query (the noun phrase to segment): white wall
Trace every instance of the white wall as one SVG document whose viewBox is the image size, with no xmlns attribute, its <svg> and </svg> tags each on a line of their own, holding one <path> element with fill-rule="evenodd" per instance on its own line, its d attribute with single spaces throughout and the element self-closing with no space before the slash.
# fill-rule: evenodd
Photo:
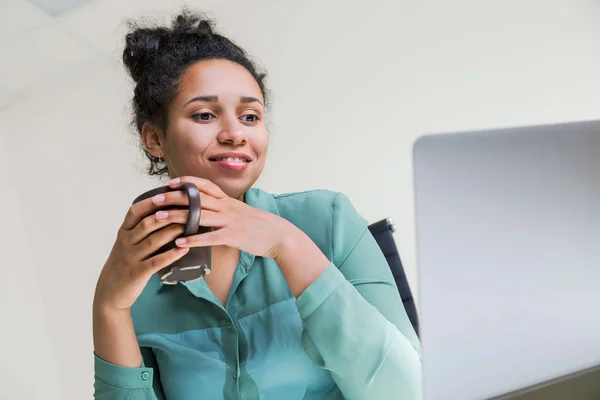
<svg viewBox="0 0 600 400">
<path fill-rule="evenodd" d="M 260 187 L 276 192 L 321 188 L 344 191 L 370 222 L 391 216 L 398 223 L 396 238 L 413 290 L 417 289 L 411 172 L 411 144 L 418 135 L 426 132 L 598 118 L 600 114 L 600 27 L 597 23 L 600 7 L 591 0 L 469 1 L 446 1 L 372 0 L 368 4 L 338 0 L 280 1 L 218 21 L 221 28 L 232 34 L 268 68 L 273 96 L 271 154 Z M 10 321 L 2 329 L 1 338 L 20 345 L 7 346 L 8 358 L 22 367 L 11 372 L 19 378 L 1 381 L 0 398 L 12 398 L 22 383 L 42 373 L 50 387 L 44 399 L 90 399 L 93 375 L 90 308 L 96 279 L 126 210 L 137 193 L 158 183 L 142 176 L 142 159 L 127 128 L 130 85 L 116 59 L 81 69 L 69 83 L 51 91 L 36 93 L 28 101 L 0 112 L 4 170 L 9 179 L 2 191 L 3 212 L 11 215 L 3 221 L 2 273 L 21 271 L 22 280 L 3 288 L 1 311 Z M 32 391 L 19 399 L 41 398 Z M 59 366 L 57 383 L 53 376 L 53 364 Z M 25 350 L 38 353 L 23 360 Z"/>
<path fill-rule="evenodd" d="M 0 312 L 3 348 L 0 366 L 0 399 L 43 399 L 48 391 L 52 396 L 59 393 L 59 372 L 55 355 L 56 349 L 53 345 L 48 324 L 51 314 L 40 291 L 40 280 L 32 259 L 34 253 L 25 227 L 23 215 L 25 211 L 20 205 L 17 192 L 9 177 L 8 184 L 0 187 L 0 201 L 3 217 L 2 229 L 0 235 L 0 262 L 3 284 L 0 293 Z M 0 170 L 9 172 L 12 163 L 2 137 L 0 137 Z M 58 400 L 59 396 L 49 397 Z M 36 384 L 30 384 L 33 378 Z"/>
</svg>

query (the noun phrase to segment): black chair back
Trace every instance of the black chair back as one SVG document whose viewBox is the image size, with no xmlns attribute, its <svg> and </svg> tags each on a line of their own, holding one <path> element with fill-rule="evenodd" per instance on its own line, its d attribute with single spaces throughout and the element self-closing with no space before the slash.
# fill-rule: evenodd
<svg viewBox="0 0 600 400">
<path fill-rule="evenodd" d="M 404 305 L 404 307 L 416 333 L 419 335 L 419 321 L 414 299 L 408 283 L 396 244 L 393 237 L 394 225 L 390 219 L 385 219 L 369 225 L 369 230 L 374 237 L 385 256 L 394 278 Z"/>
</svg>

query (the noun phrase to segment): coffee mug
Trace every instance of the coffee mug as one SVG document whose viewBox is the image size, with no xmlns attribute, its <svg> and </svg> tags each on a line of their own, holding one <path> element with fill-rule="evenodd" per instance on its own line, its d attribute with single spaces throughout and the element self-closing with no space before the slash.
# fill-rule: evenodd
<svg viewBox="0 0 600 400">
<path fill-rule="evenodd" d="M 173 263 L 163 268 L 156 273 L 163 284 L 176 284 L 179 282 L 191 282 L 202 278 L 210 273 L 211 269 L 211 247 L 191 247 L 185 255 Z M 188 217 L 184 233 L 180 238 L 212 231 L 210 227 L 203 227 L 199 226 L 201 210 L 201 206 L 200 195 L 197 187 L 190 183 L 185 183 L 177 189 L 173 189 L 168 186 L 159 187 L 148 191 L 137 197 L 133 202 L 133 204 L 159 194 L 164 194 L 176 190 L 181 190 L 186 192 L 188 199 Z M 151 256 L 153 256 L 167 251 L 176 247 L 175 239 L 162 247 Z M 185 207 L 173 207 L 164 207 L 165 210 L 172 209 L 185 209 Z"/>
</svg>

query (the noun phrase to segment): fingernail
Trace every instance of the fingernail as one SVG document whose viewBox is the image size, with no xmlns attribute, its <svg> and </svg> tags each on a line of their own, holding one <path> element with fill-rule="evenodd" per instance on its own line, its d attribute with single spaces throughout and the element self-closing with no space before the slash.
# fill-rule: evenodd
<svg viewBox="0 0 600 400">
<path fill-rule="evenodd" d="M 176 248 L 175 252 L 176 251 L 178 253 L 184 253 L 188 251 L 190 249 L 188 248 Z"/>
<path fill-rule="evenodd" d="M 183 245 L 187 243 L 187 240 L 184 238 L 178 238 L 176 241 L 176 245 Z"/>
<path fill-rule="evenodd" d="M 168 183 L 169 186 L 179 185 L 181 180 L 180 178 L 175 178 L 171 180 Z"/>
<path fill-rule="evenodd" d="M 165 199 L 165 196 L 161 194 L 159 194 L 153 197 L 153 203 L 158 205 L 159 204 L 163 203 Z"/>
<path fill-rule="evenodd" d="M 158 220 L 163 220 L 168 218 L 169 214 L 169 212 L 165 211 L 158 211 L 156 214 L 157 221 Z"/>
</svg>

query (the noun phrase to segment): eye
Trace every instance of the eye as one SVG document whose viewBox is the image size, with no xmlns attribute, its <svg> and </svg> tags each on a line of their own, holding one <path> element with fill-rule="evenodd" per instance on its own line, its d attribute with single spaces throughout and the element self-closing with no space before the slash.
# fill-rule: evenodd
<svg viewBox="0 0 600 400">
<path fill-rule="evenodd" d="M 192 115 L 192 118 L 196 120 L 203 121 L 208 121 L 214 118 L 215 118 L 214 114 L 206 112 L 202 112 L 204 113 L 197 113 Z"/>
<path fill-rule="evenodd" d="M 256 122 L 260 119 L 259 118 L 257 115 L 253 114 L 248 114 L 241 117 L 244 122 L 247 122 L 251 123 Z"/>
</svg>

